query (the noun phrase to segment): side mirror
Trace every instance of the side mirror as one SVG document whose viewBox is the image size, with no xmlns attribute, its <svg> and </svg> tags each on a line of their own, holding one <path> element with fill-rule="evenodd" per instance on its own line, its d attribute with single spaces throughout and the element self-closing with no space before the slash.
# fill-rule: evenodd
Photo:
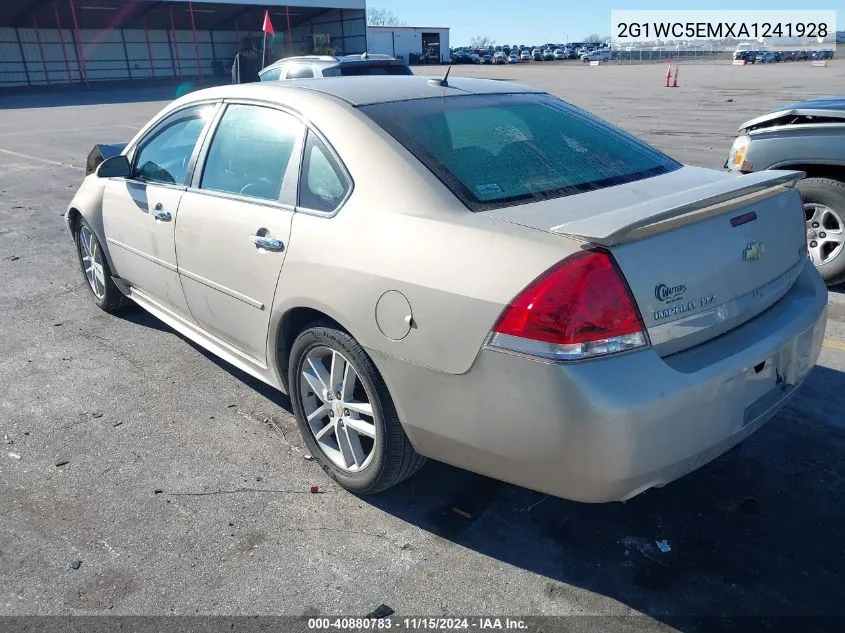
<svg viewBox="0 0 845 633">
<path fill-rule="evenodd" d="M 127 178 L 131 176 L 131 166 L 126 156 L 122 155 L 116 155 L 104 160 L 99 166 L 97 170 L 96 175 L 101 178 L 107 178 L 120 177 Z"/>
</svg>

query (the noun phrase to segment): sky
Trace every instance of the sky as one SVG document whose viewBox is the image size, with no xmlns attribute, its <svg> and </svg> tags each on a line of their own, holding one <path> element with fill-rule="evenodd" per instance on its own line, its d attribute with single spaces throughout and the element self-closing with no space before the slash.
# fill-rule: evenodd
<svg viewBox="0 0 845 633">
<path fill-rule="evenodd" d="M 513 0 L 367 0 L 367 6 L 388 9 L 410 26 L 449 27 L 451 46 L 467 45 L 473 36 L 484 35 L 491 37 L 499 44 L 539 44 L 549 42 L 580 41 L 594 32 L 602 37 L 610 35 L 611 10 L 702 9 L 714 10 L 729 9 L 790 10 L 800 9 L 800 4 L 792 0 L 746 0 L 742 2 L 718 0 L 687 4 L 679 1 L 639 0 L 635 2 L 623 0 L 589 0 L 585 2 L 556 0 L 517 1 Z M 845 14 L 842 0 L 822 0 L 810 3 L 813 9 L 838 10 L 837 30 L 845 29 Z"/>
</svg>

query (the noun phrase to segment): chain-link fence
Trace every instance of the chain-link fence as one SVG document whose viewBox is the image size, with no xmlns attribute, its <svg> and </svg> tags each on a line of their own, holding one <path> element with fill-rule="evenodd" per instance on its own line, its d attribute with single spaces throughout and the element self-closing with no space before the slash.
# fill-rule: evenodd
<svg viewBox="0 0 845 633">
<path fill-rule="evenodd" d="M 610 63 L 632 64 L 682 61 L 686 62 L 697 61 L 703 62 L 724 61 L 730 62 L 733 56 L 732 52 L 721 50 L 693 49 L 681 49 L 677 50 L 617 50 L 612 52 Z"/>
</svg>

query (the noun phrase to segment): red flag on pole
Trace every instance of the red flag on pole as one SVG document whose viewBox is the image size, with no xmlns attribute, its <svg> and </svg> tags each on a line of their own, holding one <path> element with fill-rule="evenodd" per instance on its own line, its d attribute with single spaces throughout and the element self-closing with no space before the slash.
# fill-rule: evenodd
<svg viewBox="0 0 845 633">
<path fill-rule="evenodd" d="M 265 10 L 264 23 L 263 21 L 262 31 L 266 34 L 268 34 L 272 36 L 276 34 L 272 24 L 269 14 L 269 10 Z"/>
</svg>

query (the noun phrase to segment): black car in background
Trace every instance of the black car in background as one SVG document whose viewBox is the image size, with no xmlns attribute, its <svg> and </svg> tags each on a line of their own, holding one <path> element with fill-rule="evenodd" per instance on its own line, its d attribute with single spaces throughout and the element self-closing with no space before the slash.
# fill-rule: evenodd
<svg viewBox="0 0 845 633">
<path fill-rule="evenodd" d="M 474 63 L 471 52 L 466 50 L 458 50 L 451 53 L 451 58 L 452 64 L 469 64 Z"/>
</svg>

